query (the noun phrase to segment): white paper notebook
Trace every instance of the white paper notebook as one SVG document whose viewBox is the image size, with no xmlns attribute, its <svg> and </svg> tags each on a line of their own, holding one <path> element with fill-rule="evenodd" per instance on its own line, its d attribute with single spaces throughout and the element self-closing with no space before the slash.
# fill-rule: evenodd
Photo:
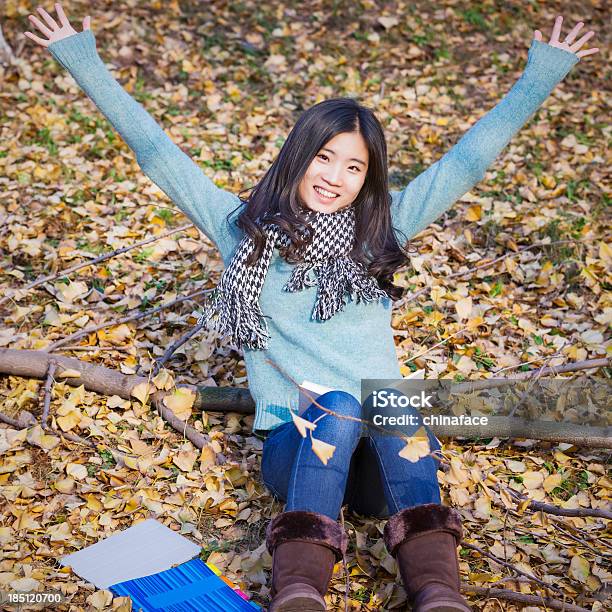
<svg viewBox="0 0 612 612">
<path fill-rule="evenodd" d="M 105 589 L 120 582 L 158 573 L 190 560 L 199 554 L 202 548 L 154 519 L 147 519 L 123 531 L 114 534 L 86 548 L 62 558 L 59 562 L 65 566 L 71 566 L 73 571 L 99 588 Z"/>
<path fill-rule="evenodd" d="M 334 389 L 314 383 L 310 381 L 304 380 L 299 387 L 299 398 L 298 415 L 302 415 L 308 408 L 314 399 L 315 400 L 321 395 Z"/>
</svg>

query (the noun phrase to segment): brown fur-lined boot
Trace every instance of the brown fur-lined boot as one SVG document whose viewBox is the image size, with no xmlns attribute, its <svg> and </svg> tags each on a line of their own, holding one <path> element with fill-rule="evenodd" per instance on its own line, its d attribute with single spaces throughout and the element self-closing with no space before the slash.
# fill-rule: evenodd
<svg viewBox="0 0 612 612">
<path fill-rule="evenodd" d="M 268 525 L 266 536 L 267 549 L 273 555 L 272 583 L 270 612 L 321 612 L 327 609 L 324 599 L 335 563 L 341 559 L 346 551 L 348 539 L 340 524 L 326 516 L 318 513 L 305 511 L 290 511 L 279 514 Z"/>
<path fill-rule="evenodd" d="M 387 549 L 396 559 L 405 589 L 414 612 L 470 612 L 471 608 L 460 594 L 460 582 L 457 552 L 456 548 L 463 535 L 460 516 L 457 510 L 435 503 L 406 508 L 390 517 L 384 529 L 384 539 Z"/>
</svg>

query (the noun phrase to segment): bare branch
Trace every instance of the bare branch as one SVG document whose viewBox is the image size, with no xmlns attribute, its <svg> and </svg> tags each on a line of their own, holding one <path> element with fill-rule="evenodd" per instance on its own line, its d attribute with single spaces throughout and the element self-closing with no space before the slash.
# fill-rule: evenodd
<svg viewBox="0 0 612 612">
<path fill-rule="evenodd" d="M 466 593 L 473 593 L 482 596 L 487 600 L 496 598 L 524 604 L 531 604 L 535 606 L 546 606 L 551 609 L 560 610 L 567 612 L 590 612 L 590 609 L 585 608 L 552 598 L 548 597 L 524 594 L 505 589 L 493 588 L 488 588 L 471 585 L 461 582 L 461 590 Z"/>
<path fill-rule="evenodd" d="M 12 294 L 7 293 L 6 296 L 0 299 L 0 305 L 11 299 L 16 300 L 20 299 L 26 295 L 24 292 L 49 282 L 65 276 L 80 269 L 95 265 L 134 249 L 159 240 L 193 227 L 193 224 L 187 224 L 171 230 L 160 235 L 148 238 L 128 246 L 120 248 L 109 253 L 100 256 L 87 262 L 82 262 L 71 267 L 53 274 L 34 281 L 22 288 L 13 290 Z"/>
<path fill-rule="evenodd" d="M 474 550 L 483 555 L 493 560 L 497 563 L 529 579 L 546 588 L 556 592 L 561 595 L 563 595 L 563 590 L 554 585 L 548 584 L 536 577 L 518 568 L 509 562 L 505 561 L 494 555 L 473 544 L 462 541 L 460 546 Z"/>
<path fill-rule="evenodd" d="M 50 359 L 49 363 L 47 376 L 44 388 L 44 402 L 41 420 L 42 426 L 45 430 L 48 426 L 48 422 L 51 398 L 55 372 L 57 367 L 57 363 L 54 359 Z"/>
</svg>

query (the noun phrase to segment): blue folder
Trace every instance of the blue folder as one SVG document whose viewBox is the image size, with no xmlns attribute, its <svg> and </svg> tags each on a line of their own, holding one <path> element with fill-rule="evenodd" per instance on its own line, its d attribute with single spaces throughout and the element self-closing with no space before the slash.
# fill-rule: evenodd
<svg viewBox="0 0 612 612">
<path fill-rule="evenodd" d="M 218 576 L 198 557 L 170 569 L 151 575 L 115 584 L 108 588 L 117 596 L 129 596 L 133 602 L 133 612 L 204 612 L 254 612 L 262 609 L 258 604 L 244 599 Z"/>
</svg>

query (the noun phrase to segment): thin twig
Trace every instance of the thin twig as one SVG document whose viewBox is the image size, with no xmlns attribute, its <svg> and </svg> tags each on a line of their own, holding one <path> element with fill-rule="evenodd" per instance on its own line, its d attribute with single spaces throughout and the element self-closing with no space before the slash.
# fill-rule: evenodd
<svg viewBox="0 0 612 612">
<path fill-rule="evenodd" d="M 54 375 L 57 367 L 57 363 L 54 359 L 50 359 L 49 363 L 47 376 L 44 387 L 44 401 L 41 421 L 43 429 L 47 429 L 48 425 L 49 414 L 52 391 L 54 380 Z"/>
<path fill-rule="evenodd" d="M 546 357 L 539 356 L 531 360 L 518 363 L 519 364 L 508 366 L 492 371 L 492 374 L 498 374 L 501 372 L 516 369 L 526 365 L 540 361 L 543 359 L 549 360 L 564 354 L 560 350 L 550 355 L 544 356 Z"/>
<path fill-rule="evenodd" d="M 12 418 L 4 413 L 0 412 L 0 422 L 4 423 L 16 429 L 23 429 L 27 427 L 36 423 L 36 422 L 32 414 L 26 411 L 22 411 L 17 419 Z"/>
<path fill-rule="evenodd" d="M 37 425 L 37 421 L 33 415 L 27 411 L 21 411 L 17 420 L 1 412 L 0 413 L 0 422 L 4 423 L 16 429 L 25 429 Z M 97 450 L 97 444 L 78 435 L 70 432 L 64 432 L 50 427 L 42 428 L 47 432 L 70 441 L 84 445 L 94 450 Z M 112 454 L 116 462 L 125 459 L 126 455 L 124 453 L 108 447 L 108 451 Z"/>
<path fill-rule="evenodd" d="M 513 571 L 535 582 L 544 587 L 563 595 L 563 591 L 554 585 L 548 584 L 544 582 L 540 579 L 518 568 L 509 562 L 505 561 L 473 544 L 462 541 L 461 546 L 475 550 L 481 554 L 493 560 L 497 563 L 512 570 Z"/>
<path fill-rule="evenodd" d="M 542 242 L 518 248 L 518 251 L 506 253 L 488 262 L 470 269 L 462 271 L 458 271 L 444 277 L 445 281 L 458 277 L 464 276 L 468 274 L 473 274 L 480 270 L 490 267 L 502 260 L 512 257 L 526 251 L 536 248 L 569 242 L 584 242 L 588 239 L 565 239 L 546 243 Z M 393 304 L 394 309 L 399 309 L 415 299 L 424 293 L 428 292 L 433 287 L 433 283 L 428 286 L 421 289 L 415 293 L 410 294 Z M 591 242 L 592 238 L 587 240 Z"/>
<path fill-rule="evenodd" d="M 8 295 L 0 299 L 0 306 L 11 297 L 18 299 L 24 298 L 26 294 L 16 297 L 17 293 L 35 288 L 45 283 L 68 275 L 80 269 L 101 263 L 107 260 L 134 249 L 193 227 L 193 224 L 187 224 L 159 235 L 148 238 L 128 246 L 117 249 L 111 252 L 97 257 L 87 262 L 82 262 L 71 267 L 51 275 L 46 276 L 31 283 L 22 288 L 13 290 L 12 296 Z"/>
<path fill-rule="evenodd" d="M 445 343 L 457 335 L 467 331 L 468 328 L 466 327 L 452 334 L 443 340 L 432 346 L 415 356 L 410 357 L 410 361 L 415 361 L 419 358 L 441 345 Z"/>
<path fill-rule="evenodd" d="M 487 600 L 495 598 L 526 604 L 531 604 L 539 606 L 543 605 L 556 610 L 562 610 L 566 612 L 591 612 L 588 609 L 549 597 L 530 595 L 516 592 L 511 590 L 494 588 L 486 588 L 468 584 L 461 582 L 461 590 L 466 593 L 473 593 L 482 596 Z"/>
<path fill-rule="evenodd" d="M 209 293 L 215 289 L 205 289 L 189 296 L 183 296 L 165 304 L 156 307 L 141 313 L 130 315 L 122 318 L 116 321 L 108 322 L 86 328 L 57 341 L 42 349 L 45 352 L 52 352 L 64 344 L 105 328 L 117 326 L 121 324 L 142 319 L 150 316 L 160 311 L 171 307 L 198 294 Z"/>
<path fill-rule="evenodd" d="M 204 324 L 203 322 L 192 327 L 187 333 L 183 335 L 169 346 L 161 357 L 155 362 L 151 376 L 155 377 L 166 362 L 168 361 L 175 351 L 188 341 L 203 328 Z"/>
<path fill-rule="evenodd" d="M 606 556 L 612 556 L 612 553 L 604 552 L 596 549 L 590 545 L 583 539 L 579 538 L 571 533 L 568 529 L 572 527 L 563 521 L 563 519 L 554 513 L 549 513 L 551 521 L 555 522 L 555 529 L 561 530 L 569 537 L 580 543 L 591 550 L 595 554 Z M 491 502 L 495 505 L 506 511 L 506 514 L 510 513 L 517 520 L 524 519 L 524 515 L 511 508 L 507 508 L 503 502 L 492 497 Z M 537 537 L 545 540 L 541 534 L 534 533 L 532 530 L 525 530 L 514 524 L 512 527 L 513 531 L 522 532 L 529 534 L 533 537 Z M 592 537 L 593 541 L 609 547 L 605 539 L 596 537 Z M 499 482 L 497 484 L 501 486 L 505 491 L 509 489 Z"/>
<path fill-rule="evenodd" d="M 125 352 L 130 353 L 133 349 L 133 347 L 107 346 L 82 346 L 77 345 L 73 346 L 66 346 L 62 347 L 62 351 L 93 351 L 97 352 L 104 351 L 110 351 Z"/>
<path fill-rule="evenodd" d="M 555 505 L 528 499 L 517 492 L 510 488 L 506 488 L 509 495 L 521 502 L 530 501 L 526 508 L 533 511 L 541 511 L 558 516 L 579 517 L 594 517 L 612 520 L 612 511 L 603 509 L 591 508 L 562 508 Z"/>
<path fill-rule="evenodd" d="M 309 390 L 302 387 L 286 372 L 280 366 L 269 359 L 265 360 L 278 370 L 284 376 L 304 392 L 312 404 L 316 405 L 319 409 L 326 413 L 334 416 L 339 419 L 367 424 L 369 428 L 375 429 L 387 435 L 393 435 L 400 438 L 407 443 L 411 442 L 413 437 L 409 436 L 398 430 L 387 428 L 377 425 L 370 421 L 353 416 L 340 414 L 319 404 L 314 397 L 310 394 Z M 436 450 L 424 456 L 430 456 L 444 463 L 449 462 L 441 451 Z"/>
<path fill-rule="evenodd" d="M 605 552 L 598 550 L 592 546 L 585 540 L 576 536 L 563 528 L 559 520 L 555 524 L 555 530 L 559 530 L 565 533 L 566 536 L 575 541 L 580 543 L 583 546 L 588 549 L 594 554 L 606 556 L 611 556 L 611 553 Z M 542 534 L 536 533 L 531 530 L 523 529 L 516 525 L 514 525 L 513 530 L 518 533 L 524 533 L 534 538 L 544 541 L 550 541 L 543 537 Z M 606 544 L 605 539 L 601 538 L 598 539 L 594 538 L 593 539 L 604 545 Z"/>
</svg>

